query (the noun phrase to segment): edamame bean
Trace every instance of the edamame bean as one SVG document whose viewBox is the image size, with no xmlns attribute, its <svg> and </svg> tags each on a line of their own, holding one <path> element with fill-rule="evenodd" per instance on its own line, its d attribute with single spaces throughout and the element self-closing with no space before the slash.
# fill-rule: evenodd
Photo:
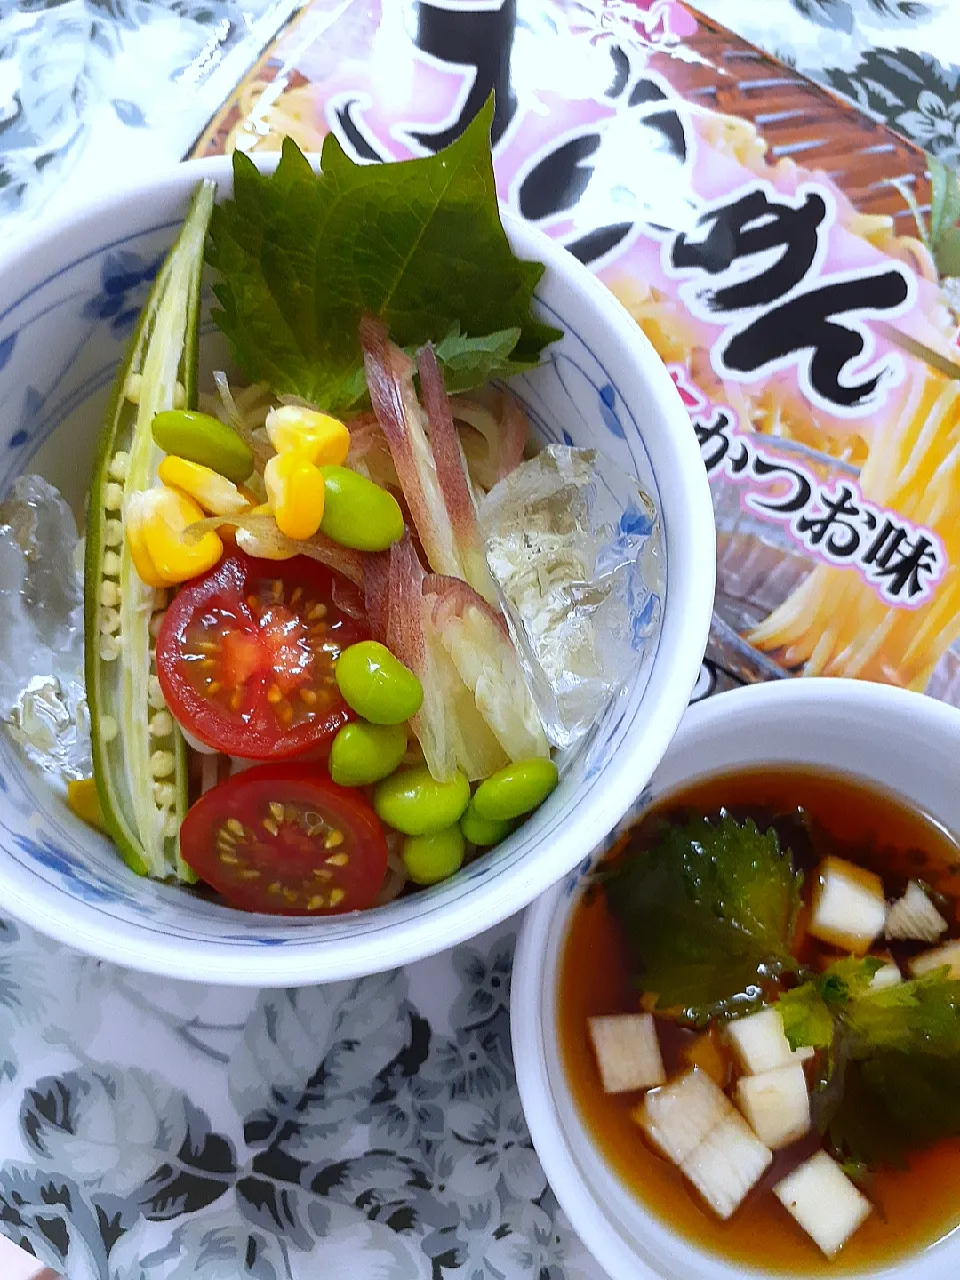
<svg viewBox="0 0 960 1280">
<path fill-rule="evenodd" d="M 327 465 L 320 468 L 325 483 L 324 510 L 320 531 L 341 545 L 367 552 L 385 550 L 403 536 L 404 522 L 402 511 L 392 494 L 359 473 L 343 466 Z"/>
<path fill-rule="evenodd" d="M 153 419 L 151 429 L 155 443 L 165 452 L 208 467 L 236 483 L 241 483 L 250 477 L 254 463 L 253 455 L 248 445 L 228 426 L 212 416 L 201 412 L 186 410 L 171 410 L 158 413 Z"/>
<path fill-rule="evenodd" d="M 404 725 L 381 725 L 358 722 L 353 722 L 344 726 L 335 737 L 330 750 L 329 765 L 330 776 L 338 785 L 356 787 L 365 786 L 386 778 L 397 769 L 405 753 L 407 745 L 407 732 Z"/>
<path fill-rule="evenodd" d="M 424 765 L 395 773 L 378 784 L 373 797 L 374 810 L 385 823 L 406 835 L 415 836 L 434 834 L 456 824 L 464 811 L 470 798 L 470 787 L 465 775 L 459 771 L 449 782 L 436 782 Z"/>
<path fill-rule="evenodd" d="M 402 723 L 418 711 L 423 699 L 422 685 L 416 675 L 405 666 L 383 645 L 375 641 L 361 641 L 345 649 L 340 655 L 335 666 L 335 678 L 343 698 L 356 713 L 373 724 L 390 725 Z"/>
<path fill-rule="evenodd" d="M 537 808 L 558 785 L 558 770 L 553 761 L 547 758 L 532 758 L 511 764 L 481 783 L 473 797 L 473 803 L 478 816 L 489 821 L 508 821 L 519 817 Z"/>
<path fill-rule="evenodd" d="M 493 846 L 501 842 L 513 829 L 513 822 L 485 819 L 478 814 L 472 798 L 460 820 L 460 829 L 468 842 L 479 847 Z"/>
<path fill-rule="evenodd" d="M 401 855 L 409 878 L 419 885 L 430 885 L 450 877 L 461 867 L 465 853 L 465 839 L 459 827 L 454 825 L 432 834 L 406 837 Z"/>
</svg>

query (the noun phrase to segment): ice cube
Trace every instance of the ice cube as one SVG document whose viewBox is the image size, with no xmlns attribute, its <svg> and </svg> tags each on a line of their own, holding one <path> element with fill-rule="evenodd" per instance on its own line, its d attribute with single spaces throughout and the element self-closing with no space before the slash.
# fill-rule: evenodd
<svg viewBox="0 0 960 1280">
<path fill-rule="evenodd" d="M 591 727 L 605 702 L 636 668 L 659 623 L 662 582 L 659 521 L 655 506 L 635 480 L 598 452 L 551 444 L 515 469 L 490 491 L 479 510 L 489 566 L 505 597 L 510 622 L 529 673 L 542 720 L 553 745 L 570 746 Z"/>
<path fill-rule="evenodd" d="M 16 481 L 10 494 L 0 505 L 0 634 L 4 641 L 0 655 L 0 718 L 31 761 L 56 779 L 91 776 L 89 725 L 83 674 L 83 588 L 81 543 L 73 513 L 54 488 L 38 476 L 24 476 Z"/>
</svg>

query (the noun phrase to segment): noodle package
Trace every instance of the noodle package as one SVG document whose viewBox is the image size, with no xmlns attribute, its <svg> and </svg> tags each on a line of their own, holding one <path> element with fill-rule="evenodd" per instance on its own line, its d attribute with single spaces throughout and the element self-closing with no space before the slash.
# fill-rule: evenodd
<svg viewBox="0 0 960 1280">
<path fill-rule="evenodd" d="M 275 151 L 286 134 L 313 151 L 331 129 L 359 161 L 386 161 L 434 152 L 458 135 L 490 94 L 495 92 L 494 161 L 501 200 L 587 264 L 625 305 L 666 363 L 688 410 L 711 482 L 718 528 L 718 588 L 707 683 L 727 684 L 794 674 L 854 676 L 897 684 L 960 704 L 960 526 L 952 510 L 960 489 L 960 357 L 957 347 L 960 191 L 956 177 L 905 140 L 682 4 L 667 0 L 472 5 L 316 0 L 268 53 L 198 142 L 197 155 L 232 149 Z"/>
</svg>

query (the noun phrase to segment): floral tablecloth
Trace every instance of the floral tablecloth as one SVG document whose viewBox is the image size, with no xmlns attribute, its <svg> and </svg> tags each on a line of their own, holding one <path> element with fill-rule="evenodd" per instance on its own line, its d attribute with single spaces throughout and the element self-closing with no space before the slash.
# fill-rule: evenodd
<svg viewBox="0 0 960 1280">
<path fill-rule="evenodd" d="M 353 1280 L 602 1278 L 561 1215 L 531 1146 L 513 1079 L 507 1004 L 516 920 L 440 958 L 359 982 L 292 991 L 210 989 L 135 975 L 83 957 L 0 919 L 0 1230 L 73 1280 L 311 1280 L 348 1273 Z M 90 190 L 180 157 L 266 41 L 295 12 L 296 0 L 23 0 L 0 8 L 0 206 L 8 232 Z M 947 161 L 960 157 L 960 30 L 952 0 L 701 0 L 702 11 L 855 101 Z"/>
</svg>

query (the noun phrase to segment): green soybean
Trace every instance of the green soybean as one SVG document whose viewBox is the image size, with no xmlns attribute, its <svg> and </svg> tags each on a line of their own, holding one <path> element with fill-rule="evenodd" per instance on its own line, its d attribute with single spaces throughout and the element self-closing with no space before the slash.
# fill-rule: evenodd
<svg viewBox="0 0 960 1280">
<path fill-rule="evenodd" d="M 411 880 L 420 885 L 430 885 L 450 877 L 461 867 L 465 853 L 465 839 L 459 827 L 454 825 L 432 834 L 408 836 L 404 842 L 402 855 L 407 874 Z"/>
<path fill-rule="evenodd" d="M 500 843 L 513 830 L 513 823 L 508 821 L 484 819 L 477 812 L 472 798 L 460 820 L 460 828 L 467 842 L 480 847 L 487 847 Z"/>
<path fill-rule="evenodd" d="M 250 477 L 254 464 L 253 453 L 247 444 L 228 426 L 212 416 L 201 412 L 189 410 L 171 410 L 158 413 L 153 419 L 151 429 L 155 443 L 165 452 L 208 467 L 236 483 L 241 483 Z"/>
<path fill-rule="evenodd" d="M 356 471 L 340 466 L 328 465 L 320 468 L 324 481 L 324 509 L 320 531 L 341 545 L 368 552 L 385 550 L 403 537 L 404 519 L 401 509 L 392 494 Z"/>
<path fill-rule="evenodd" d="M 480 784 L 473 798 L 473 803 L 478 816 L 489 821 L 508 821 L 522 816 L 538 807 L 556 787 L 558 782 L 558 770 L 553 761 L 547 758 L 532 758 L 514 763 L 497 772 Z"/>
<path fill-rule="evenodd" d="M 344 726 L 332 741 L 329 759 L 329 770 L 332 780 L 341 786 L 360 787 L 377 782 L 393 773 L 399 765 L 407 749 L 407 733 L 404 725 L 381 725 L 358 722 L 352 722 Z"/>
<path fill-rule="evenodd" d="M 422 685 L 416 675 L 399 661 L 387 647 L 375 641 L 362 641 L 345 649 L 340 655 L 335 666 L 335 678 L 344 700 L 359 715 L 376 725 L 395 725 L 407 720 L 419 710 L 423 699 Z"/>
<path fill-rule="evenodd" d="M 378 815 L 386 824 L 407 835 L 414 836 L 434 834 L 456 824 L 463 813 L 470 798 L 469 782 L 460 770 L 451 781 L 437 782 L 423 766 L 395 773 L 378 784 L 374 793 L 373 806 Z"/>
</svg>

